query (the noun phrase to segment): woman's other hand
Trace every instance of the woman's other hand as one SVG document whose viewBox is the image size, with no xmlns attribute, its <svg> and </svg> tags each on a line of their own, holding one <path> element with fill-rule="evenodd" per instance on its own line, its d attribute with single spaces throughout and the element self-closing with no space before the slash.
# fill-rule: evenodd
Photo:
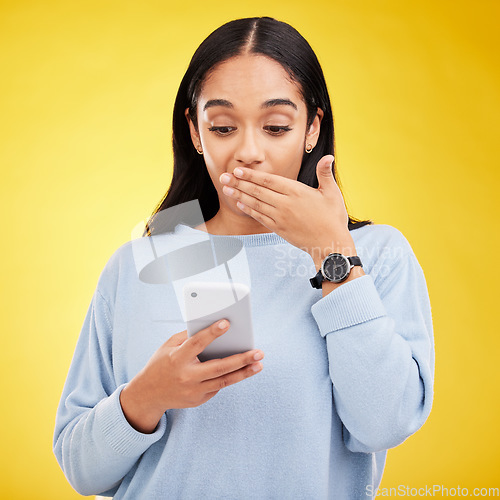
<svg viewBox="0 0 500 500">
<path fill-rule="evenodd" d="M 316 169 L 318 188 L 313 188 L 295 180 L 268 172 L 261 171 L 256 168 L 238 167 L 231 173 L 225 173 L 220 176 L 220 182 L 224 184 L 223 193 L 237 201 L 237 206 L 244 212 L 295 246 L 309 253 L 315 262 L 320 261 L 329 253 L 336 251 L 350 255 L 355 255 L 354 243 L 348 229 L 348 216 L 342 194 L 334 179 L 332 169 L 333 155 L 326 155 L 319 160 Z"/>
<path fill-rule="evenodd" d="M 199 406 L 213 397 L 223 388 L 241 381 L 259 372 L 262 368 L 260 361 L 264 356 L 261 350 L 253 350 L 219 359 L 200 362 L 197 356 L 214 340 L 225 333 L 230 325 L 225 319 L 225 326 L 221 329 L 218 321 L 188 338 L 186 330 L 174 335 L 155 352 L 146 365 L 127 385 L 121 392 L 120 401 L 124 414 L 131 426 L 140 432 L 149 433 L 154 431 L 161 417 L 166 410 L 174 408 L 186 408 Z"/>
</svg>

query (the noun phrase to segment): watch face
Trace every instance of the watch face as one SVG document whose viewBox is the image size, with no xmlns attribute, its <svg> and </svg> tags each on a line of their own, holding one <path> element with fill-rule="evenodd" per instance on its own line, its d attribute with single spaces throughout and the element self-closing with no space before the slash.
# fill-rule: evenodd
<svg viewBox="0 0 500 500">
<path fill-rule="evenodd" d="M 348 261 L 346 257 L 341 254 L 334 253 L 329 256 L 324 262 L 323 267 L 323 272 L 326 278 L 330 281 L 335 282 L 339 282 L 346 278 L 349 272 L 350 266 Z"/>
</svg>

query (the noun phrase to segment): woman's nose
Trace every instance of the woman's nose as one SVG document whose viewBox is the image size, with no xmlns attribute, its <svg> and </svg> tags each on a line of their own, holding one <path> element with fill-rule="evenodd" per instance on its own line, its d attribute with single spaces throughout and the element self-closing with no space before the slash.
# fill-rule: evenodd
<svg viewBox="0 0 500 500">
<path fill-rule="evenodd" d="M 235 159 L 240 162 L 246 164 L 258 163 L 263 162 L 265 158 L 262 141 L 258 136 L 258 132 L 249 128 L 240 133 L 240 139 L 236 147 L 235 155 Z"/>
</svg>

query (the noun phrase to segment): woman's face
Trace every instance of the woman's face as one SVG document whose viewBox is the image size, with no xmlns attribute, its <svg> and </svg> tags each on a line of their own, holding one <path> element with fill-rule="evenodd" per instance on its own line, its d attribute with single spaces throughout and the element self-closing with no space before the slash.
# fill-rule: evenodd
<svg viewBox="0 0 500 500">
<path fill-rule="evenodd" d="M 306 130 L 307 110 L 296 83 L 292 82 L 281 64 L 272 59 L 262 55 L 249 54 L 232 58 L 216 66 L 204 82 L 198 101 L 197 113 L 198 132 L 189 118 L 187 108 L 185 113 L 189 123 L 192 140 L 195 148 L 202 149 L 207 169 L 219 196 L 221 208 L 225 205 L 233 211 L 242 214 L 234 200 L 223 193 L 219 177 L 224 172 L 232 173 L 237 166 L 244 166 L 296 180 L 299 172 L 306 144 L 316 145 L 323 113 L 320 108 L 310 128 Z"/>
</svg>

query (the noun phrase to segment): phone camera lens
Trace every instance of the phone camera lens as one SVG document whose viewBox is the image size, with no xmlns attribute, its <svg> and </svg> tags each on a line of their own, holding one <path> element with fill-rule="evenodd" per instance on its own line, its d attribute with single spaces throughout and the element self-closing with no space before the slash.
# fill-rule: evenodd
<svg viewBox="0 0 500 500">
<path fill-rule="evenodd" d="M 193 297 L 197 297 L 197 293 L 196 292 L 192 292 L 191 295 Z"/>
</svg>

